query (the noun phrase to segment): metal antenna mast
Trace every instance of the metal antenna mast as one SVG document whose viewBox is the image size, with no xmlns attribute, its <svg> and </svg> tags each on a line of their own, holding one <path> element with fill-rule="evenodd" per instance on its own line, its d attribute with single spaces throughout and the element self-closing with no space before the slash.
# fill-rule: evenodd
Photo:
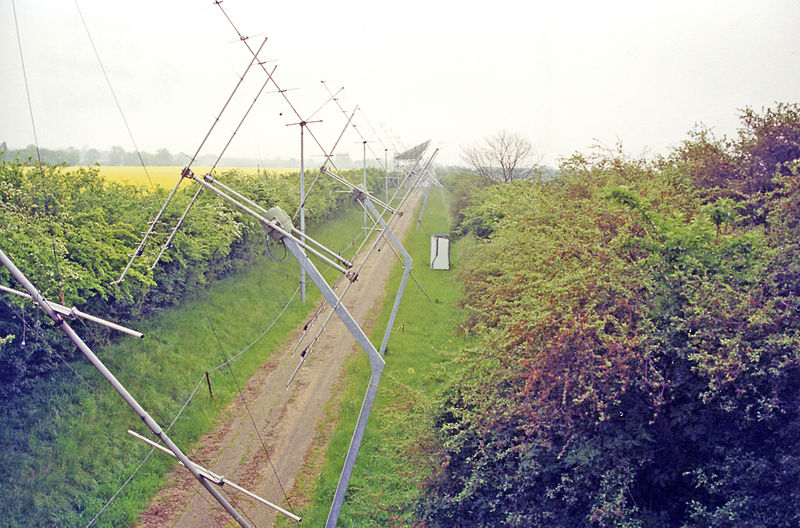
<svg viewBox="0 0 800 528">
<path fill-rule="evenodd" d="M 33 300 L 37 303 L 76 346 L 90 362 L 112 386 L 150 429 L 201 484 L 243 528 L 250 528 L 249 524 L 211 484 L 206 476 L 202 475 L 197 468 L 169 437 L 166 433 L 124 387 L 65 320 L 39 292 L 36 288 L 16 266 L 6 254 L 0 248 L 0 261 L 24 288 Z"/>
<path fill-rule="evenodd" d="M 189 211 L 199 196 L 202 191 L 202 187 L 199 187 L 183 214 L 173 229 L 173 230 L 161 248 L 156 258 L 150 267 L 151 270 L 155 269 L 163 254 L 172 244 L 173 240 L 183 223 Z M 247 117 L 258 99 L 269 82 L 264 82 L 241 119 L 239 123 L 232 133 L 225 145 L 218 155 L 208 172 L 212 173 L 217 166 Z M 273 74 L 277 66 L 276 65 L 272 71 Z"/>
<path fill-rule="evenodd" d="M 304 130 L 309 123 L 321 123 L 322 119 L 312 121 L 311 119 L 327 105 L 330 101 L 335 99 L 336 95 L 344 89 L 343 87 L 335 94 L 331 94 L 329 98 L 306 119 L 295 123 L 288 124 L 285 126 L 294 126 L 296 125 L 300 127 L 300 203 L 299 207 L 300 221 L 301 241 L 304 241 L 305 231 L 305 209 L 306 195 L 305 191 L 304 150 Z M 300 274 L 300 288 L 301 300 L 305 305 L 306 297 L 306 276 L 305 271 L 301 267 Z M 335 145 L 331 152 L 332 156 Z"/>
<path fill-rule="evenodd" d="M 289 124 L 286 126 L 299 125 L 300 131 L 300 194 L 299 201 L 300 221 L 301 241 L 305 241 L 305 196 L 304 146 L 304 131 L 308 122 L 321 122 L 321 120 L 315 121 L 301 121 L 297 123 Z M 302 304 L 305 304 L 306 298 L 306 276 L 305 271 L 301 266 L 300 275 L 300 291 Z"/>
</svg>

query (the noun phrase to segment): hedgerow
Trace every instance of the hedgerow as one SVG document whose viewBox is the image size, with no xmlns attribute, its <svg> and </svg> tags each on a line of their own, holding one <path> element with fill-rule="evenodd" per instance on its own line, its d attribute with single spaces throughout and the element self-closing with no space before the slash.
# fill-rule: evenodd
<svg viewBox="0 0 800 528">
<path fill-rule="evenodd" d="M 70 168 L 17 160 L 0 162 L 0 246 L 48 299 L 123 323 L 180 302 L 214 281 L 251 263 L 266 250 L 263 229 L 256 221 L 207 191 L 202 193 L 158 266 L 149 269 L 160 247 L 190 201 L 195 189 L 183 186 L 165 212 L 141 258 L 136 259 L 122 284 L 114 284 L 136 249 L 145 230 L 166 199 L 167 191 L 159 188 L 155 192 L 103 180 L 97 168 Z M 62 357 L 69 362 L 76 352 L 28 301 L 4 294 L 0 302 L 0 401 L 24 393 L 31 381 L 51 371 Z M 292 215 L 298 206 L 299 173 L 255 177 L 233 170 L 218 176 L 223 181 L 266 207 L 279 205 Z M 310 227 L 330 219 L 349 200 L 337 184 L 325 176 L 318 179 L 307 203 L 306 213 Z M 373 169 L 368 172 L 370 188 L 381 189 L 383 173 Z M 20 289 L 5 268 L 0 267 L 0 283 Z M 109 335 L 101 329 L 93 332 L 95 339 L 106 339 Z M 348 176 L 359 182 L 363 176 L 360 171 L 351 171 Z"/>
<path fill-rule="evenodd" d="M 460 274 L 464 283 L 465 330 L 481 338 L 481 344 L 456 354 L 456 368 L 438 414 L 441 469 L 429 484 L 419 505 L 420 518 L 429 526 L 643 526 L 796 526 L 800 521 L 800 448 L 795 440 L 800 430 L 800 218 L 798 176 L 800 169 L 800 125 L 797 106 L 782 105 L 762 113 L 745 110 L 738 138 L 717 140 L 708 131 L 694 135 L 670 155 L 653 160 L 630 158 L 619 152 L 602 152 L 593 157 L 575 156 L 562 162 L 558 179 L 460 191 L 470 202 L 453 234 L 470 232 L 484 240 Z"/>
</svg>

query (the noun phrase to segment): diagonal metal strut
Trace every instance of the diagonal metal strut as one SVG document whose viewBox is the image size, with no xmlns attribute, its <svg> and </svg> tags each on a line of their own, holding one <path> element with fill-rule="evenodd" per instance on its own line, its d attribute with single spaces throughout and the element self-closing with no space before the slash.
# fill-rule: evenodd
<svg viewBox="0 0 800 528">
<path fill-rule="evenodd" d="M 112 386 L 150 429 L 165 445 L 173 454 L 243 528 L 251 528 L 245 520 L 196 468 L 159 425 L 133 397 L 63 318 L 49 304 L 35 287 L 2 250 L 0 250 L 0 261 L 9 271 L 35 301 L 61 329 L 91 363 Z"/>
</svg>

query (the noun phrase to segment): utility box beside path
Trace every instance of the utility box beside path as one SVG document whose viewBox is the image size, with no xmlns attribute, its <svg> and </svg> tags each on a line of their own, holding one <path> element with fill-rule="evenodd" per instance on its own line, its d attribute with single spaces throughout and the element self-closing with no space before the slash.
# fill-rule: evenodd
<svg viewBox="0 0 800 528">
<path fill-rule="evenodd" d="M 430 264 L 432 269 L 437 270 L 450 270 L 450 265 L 449 236 L 446 234 L 435 234 L 431 236 L 431 251 Z"/>
</svg>

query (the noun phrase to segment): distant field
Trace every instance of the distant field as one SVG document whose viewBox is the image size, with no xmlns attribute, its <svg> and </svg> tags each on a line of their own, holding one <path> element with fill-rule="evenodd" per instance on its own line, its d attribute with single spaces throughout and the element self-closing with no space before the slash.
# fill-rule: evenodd
<svg viewBox="0 0 800 528">
<path fill-rule="evenodd" d="M 179 177 L 183 167 L 177 166 L 165 166 L 147 167 L 147 174 L 142 166 L 100 166 L 100 173 L 106 180 L 114 182 L 150 188 L 152 184 L 159 187 L 170 189 L 174 186 Z M 260 169 L 270 174 L 278 174 L 296 171 L 298 169 L 278 168 Z M 257 168 L 248 167 L 237 169 L 246 174 L 257 174 Z M 194 173 L 198 175 L 205 174 L 210 167 L 193 167 Z M 231 169 L 231 167 L 217 167 L 214 172 L 218 174 Z"/>
</svg>

